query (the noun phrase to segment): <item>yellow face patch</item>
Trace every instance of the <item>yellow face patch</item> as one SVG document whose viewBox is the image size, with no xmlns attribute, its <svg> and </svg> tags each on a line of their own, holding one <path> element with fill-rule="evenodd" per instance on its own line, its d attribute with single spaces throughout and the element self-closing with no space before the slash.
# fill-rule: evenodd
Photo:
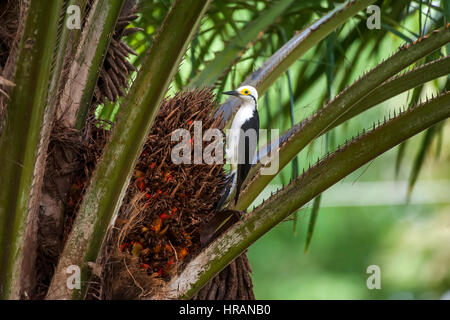
<svg viewBox="0 0 450 320">
<path fill-rule="evenodd" d="M 250 95 L 250 90 L 247 89 L 243 89 L 241 92 L 242 95 Z"/>
</svg>

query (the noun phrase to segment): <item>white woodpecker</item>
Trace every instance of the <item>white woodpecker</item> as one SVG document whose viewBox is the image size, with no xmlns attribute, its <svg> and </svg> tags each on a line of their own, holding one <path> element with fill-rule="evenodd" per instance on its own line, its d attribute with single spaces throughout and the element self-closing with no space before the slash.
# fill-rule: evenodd
<svg viewBox="0 0 450 320">
<path fill-rule="evenodd" d="M 234 96 L 240 99 L 241 104 L 232 122 L 231 128 L 228 133 L 226 153 L 227 163 L 231 164 L 231 170 L 224 188 L 223 194 L 217 205 L 218 213 L 204 226 L 201 236 L 202 243 L 208 242 L 223 231 L 227 229 L 237 218 L 236 211 L 230 210 L 225 210 L 221 211 L 225 203 L 231 194 L 235 191 L 234 200 L 234 205 L 236 205 L 240 195 L 241 188 L 250 170 L 256 151 L 259 138 L 259 129 L 260 123 L 257 108 L 258 92 L 253 86 L 242 86 L 235 90 L 222 93 Z"/>
</svg>

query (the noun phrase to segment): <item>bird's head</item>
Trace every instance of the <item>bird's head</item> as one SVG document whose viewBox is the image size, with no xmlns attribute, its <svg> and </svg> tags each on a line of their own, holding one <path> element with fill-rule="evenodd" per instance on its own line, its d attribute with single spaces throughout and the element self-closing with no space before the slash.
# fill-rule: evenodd
<svg viewBox="0 0 450 320">
<path fill-rule="evenodd" d="M 258 94 L 256 88 L 255 88 L 251 86 L 242 86 L 237 89 L 232 91 L 223 92 L 223 94 L 236 96 L 237 97 L 243 101 L 255 101 L 255 103 L 258 99 Z"/>
</svg>

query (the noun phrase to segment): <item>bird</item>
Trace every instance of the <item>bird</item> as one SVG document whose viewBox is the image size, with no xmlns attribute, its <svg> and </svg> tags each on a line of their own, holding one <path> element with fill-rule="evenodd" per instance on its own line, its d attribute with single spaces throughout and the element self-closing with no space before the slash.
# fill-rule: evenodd
<svg viewBox="0 0 450 320">
<path fill-rule="evenodd" d="M 256 151 L 259 138 L 259 130 L 260 124 L 258 110 L 258 94 L 257 89 L 252 86 L 245 85 L 231 91 L 223 92 L 223 94 L 237 97 L 240 101 L 239 107 L 234 117 L 227 137 L 226 152 L 227 163 L 230 163 L 231 169 L 224 186 L 221 197 L 216 206 L 216 213 L 212 218 L 205 226 L 201 234 L 201 242 L 206 243 L 225 230 L 239 218 L 238 211 L 226 209 L 222 210 L 230 195 L 235 191 L 234 199 L 230 200 L 237 204 L 242 186 L 250 170 Z"/>
</svg>

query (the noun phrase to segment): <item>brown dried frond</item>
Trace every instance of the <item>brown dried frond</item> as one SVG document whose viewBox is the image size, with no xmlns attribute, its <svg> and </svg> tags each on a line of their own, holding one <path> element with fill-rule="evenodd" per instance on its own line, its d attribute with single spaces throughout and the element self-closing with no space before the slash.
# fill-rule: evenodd
<svg viewBox="0 0 450 320">
<path fill-rule="evenodd" d="M 107 138 L 104 130 L 96 127 L 94 122 L 88 123 L 90 135 L 85 139 L 78 130 L 60 126 L 57 122 L 53 129 L 49 145 L 43 189 L 43 193 L 40 204 L 38 242 L 38 251 L 36 263 L 37 275 L 37 287 L 32 299 L 40 299 L 44 298 L 65 241 L 70 232 L 90 178 L 94 170 Z M 64 215 L 60 209 L 64 207 Z"/>
<path fill-rule="evenodd" d="M 131 55 L 137 55 L 137 53 L 124 42 L 123 38 L 142 29 L 136 28 L 127 28 L 132 22 L 138 18 L 136 4 L 136 0 L 127 0 L 122 11 L 111 39 L 111 42 L 105 57 L 104 63 L 98 79 L 97 85 L 94 91 L 93 104 L 95 106 L 107 101 L 116 102 L 120 97 L 124 96 L 129 84 L 129 78 L 132 72 L 137 70 L 128 60 Z"/>
<path fill-rule="evenodd" d="M 0 25 L 0 74 L 5 65 L 14 42 L 14 39 L 19 26 L 20 8 L 20 2 L 16 0 L 0 0 L 0 19 L 2 22 Z"/>
</svg>

